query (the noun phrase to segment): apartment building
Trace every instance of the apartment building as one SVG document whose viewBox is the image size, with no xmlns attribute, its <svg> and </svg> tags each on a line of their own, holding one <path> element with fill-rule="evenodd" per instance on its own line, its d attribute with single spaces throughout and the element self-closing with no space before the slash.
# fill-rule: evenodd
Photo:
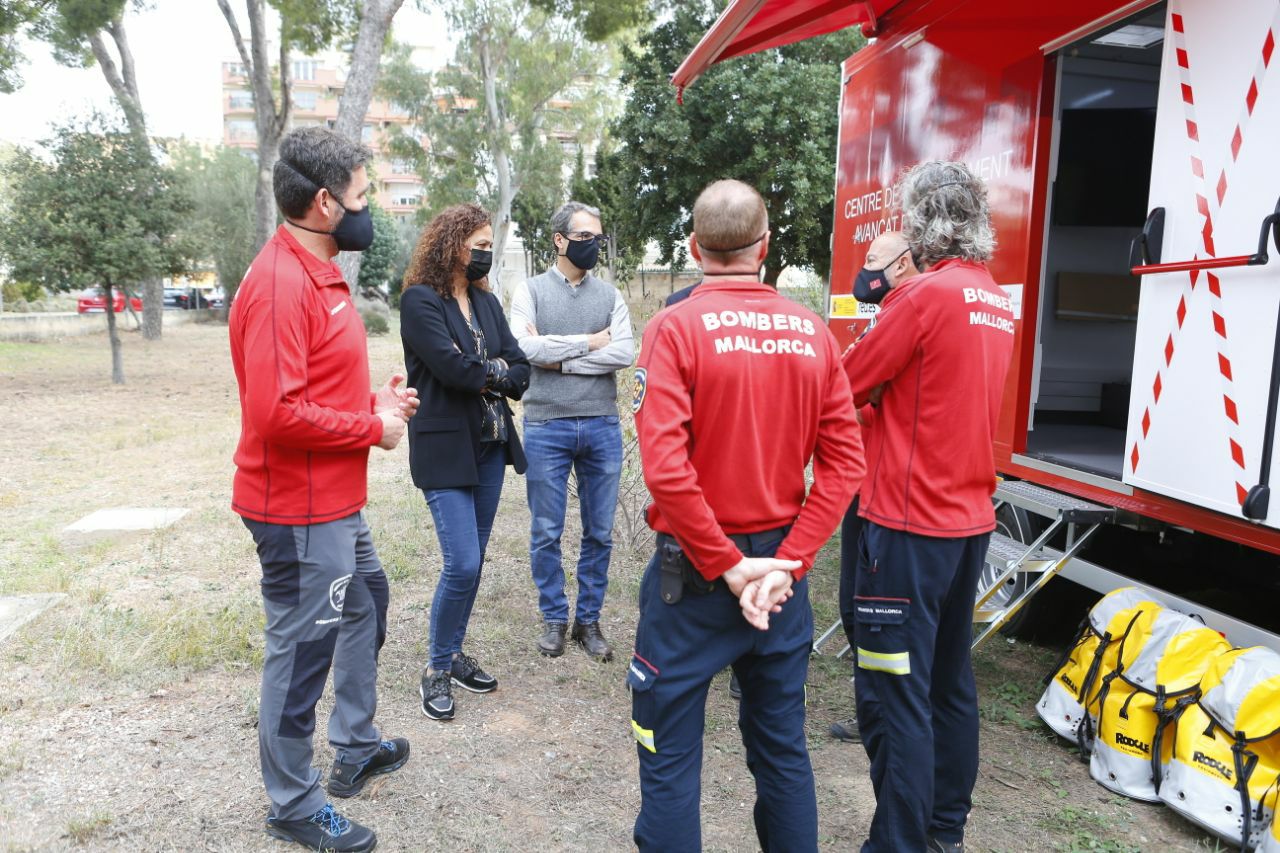
<svg viewBox="0 0 1280 853">
<path fill-rule="evenodd" d="M 408 128 L 411 123 L 408 112 L 376 97 L 371 103 L 363 125 L 362 140 L 375 152 L 371 170 L 377 203 L 397 219 L 410 220 L 422 204 L 423 184 L 410 161 L 394 157 L 386 146 L 393 127 Z M 292 61 L 293 91 L 292 127 L 334 126 L 345 79 L 345 71 L 338 63 L 312 57 L 303 57 Z M 223 62 L 222 67 L 224 145 L 256 151 L 257 141 L 251 83 L 241 62 Z"/>
</svg>

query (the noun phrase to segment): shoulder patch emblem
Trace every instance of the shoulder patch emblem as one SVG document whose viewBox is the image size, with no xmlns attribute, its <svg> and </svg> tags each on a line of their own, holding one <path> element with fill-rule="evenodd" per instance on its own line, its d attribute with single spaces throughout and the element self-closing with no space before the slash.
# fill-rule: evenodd
<svg viewBox="0 0 1280 853">
<path fill-rule="evenodd" d="M 634 373 L 633 384 L 633 391 L 632 410 L 634 414 L 639 411 L 643 403 L 647 387 L 647 370 L 644 368 L 636 368 Z"/>
</svg>

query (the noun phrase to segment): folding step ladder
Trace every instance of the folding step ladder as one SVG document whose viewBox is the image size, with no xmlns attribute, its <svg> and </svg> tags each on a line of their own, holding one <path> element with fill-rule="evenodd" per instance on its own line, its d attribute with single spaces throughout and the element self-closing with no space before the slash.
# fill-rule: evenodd
<svg viewBox="0 0 1280 853">
<path fill-rule="evenodd" d="M 1116 510 L 1024 481 L 1001 481 L 995 493 L 996 509 L 1009 505 L 1048 520 L 1048 526 L 1032 543 L 1027 544 L 996 532 L 992 532 L 986 563 L 1001 572 L 992 582 L 979 590 L 974 609 L 974 623 L 987 625 L 975 638 L 971 646 L 974 650 L 1006 624 L 1076 556 L 1101 526 L 1115 520 Z M 989 602 L 1002 587 L 1020 573 L 1026 574 L 1028 582 L 1020 593 L 1002 606 L 990 606 Z M 1066 548 L 1061 552 L 1046 545 L 1064 526 L 1066 530 Z"/>
<path fill-rule="evenodd" d="M 974 624 L 987 626 L 975 637 L 971 647 L 975 649 L 1004 626 L 1077 555 L 1101 525 L 1114 521 L 1117 509 L 1094 503 L 1023 481 L 1001 481 L 994 496 L 996 510 L 1007 504 L 1049 521 L 1045 530 L 1029 544 L 993 531 L 985 562 L 1001 573 L 988 585 L 979 589 L 974 608 Z M 1026 574 L 1028 582 L 1020 593 L 1001 607 L 988 604 L 1001 588 L 1020 574 Z M 838 619 L 812 644 L 816 653 L 842 627 Z M 1066 531 L 1066 548 L 1063 552 L 1046 545 L 1064 527 Z M 850 652 L 846 644 L 836 657 L 842 657 Z"/>
</svg>

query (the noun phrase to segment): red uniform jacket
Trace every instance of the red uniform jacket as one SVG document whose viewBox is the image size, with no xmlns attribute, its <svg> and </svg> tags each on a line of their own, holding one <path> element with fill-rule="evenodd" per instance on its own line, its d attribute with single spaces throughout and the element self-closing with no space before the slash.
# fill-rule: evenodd
<svg viewBox="0 0 1280 853">
<path fill-rule="evenodd" d="M 292 525 L 320 523 L 341 518 L 360 510 L 366 504 L 368 450 L 382 439 L 382 423 L 373 413 L 365 329 L 337 265 L 316 259 L 282 225 L 258 254 L 239 289 L 230 312 L 230 344 L 241 404 L 242 430 L 234 461 L 233 511 L 255 521 Z"/>
<path fill-rule="evenodd" d="M 871 390 L 884 383 L 884 393 L 867 440 L 868 473 L 861 492 L 860 516 L 885 527 L 928 536 L 958 538 L 991 531 L 995 525 L 991 496 L 995 487 L 993 443 L 1005 379 L 1013 348 L 1014 327 L 1011 301 L 981 264 L 949 259 L 890 291 L 883 300 L 878 323 L 842 357 L 858 405 L 865 404 Z"/>
<path fill-rule="evenodd" d="M 634 406 L 645 479 L 654 501 L 647 514 L 651 528 L 674 536 L 702 575 L 712 581 L 737 564 L 744 556 L 726 534 L 759 532 L 795 523 L 777 553 L 777 558 L 800 560 L 804 567 L 793 574 L 799 580 L 838 524 L 865 471 L 860 434 L 835 340 L 818 317 L 758 282 L 744 280 L 702 283 L 687 299 L 659 313 L 648 324 L 636 373 Z M 806 498 L 805 468 L 812 458 L 814 483 Z"/>
</svg>

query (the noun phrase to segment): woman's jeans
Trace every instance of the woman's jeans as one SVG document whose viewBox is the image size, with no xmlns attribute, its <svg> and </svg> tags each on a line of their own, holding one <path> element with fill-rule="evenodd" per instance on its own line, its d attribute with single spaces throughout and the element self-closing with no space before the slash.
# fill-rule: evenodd
<svg viewBox="0 0 1280 853">
<path fill-rule="evenodd" d="M 423 490 L 434 520 L 443 559 L 443 569 L 435 590 L 430 617 L 429 641 L 430 667 L 436 671 L 449 671 L 454 655 L 460 652 L 478 589 L 485 552 L 498 506 L 506 468 L 506 443 L 484 443 L 477 462 L 479 484 L 473 487 Z"/>
</svg>

